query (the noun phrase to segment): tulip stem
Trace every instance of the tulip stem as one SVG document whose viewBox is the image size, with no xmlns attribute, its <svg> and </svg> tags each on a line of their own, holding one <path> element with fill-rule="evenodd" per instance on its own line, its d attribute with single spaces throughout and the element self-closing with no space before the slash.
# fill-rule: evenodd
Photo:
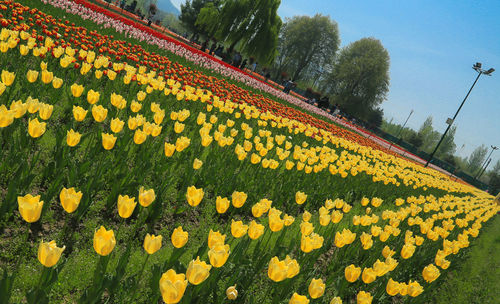
<svg viewBox="0 0 500 304">
<path fill-rule="evenodd" d="M 140 271 L 138 276 L 137 277 L 137 282 L 136 287 L 132 295 L 131 300 L 134 301 L 138 288 L 140 284 L 140 280 L 142 276 L 143 272 L 148 261 L 150 256 L 148 253 L 143 263 Z"/>
</svg>

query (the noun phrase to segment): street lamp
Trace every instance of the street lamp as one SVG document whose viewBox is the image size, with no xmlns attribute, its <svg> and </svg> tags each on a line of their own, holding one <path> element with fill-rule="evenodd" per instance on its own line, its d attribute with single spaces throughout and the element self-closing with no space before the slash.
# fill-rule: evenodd
<svg viewBox="0 0 500 304">
<path fill-rule="evenodd" d="M 451 127 L 459 112 L 467 99 L 473 88 L 477 82 L 480 76 L 483 74 L 490 76 L 495 71 L 494 67 L 487 70 L 485 70 L 481 68 L 482 64 L 478 62 L 476 62 L 472 67 L 477 73 L 478 71 L 478 75 L 475 80 L 468 92 L 452 119 L 448 119 L 447 122 L 448 125 L 440 140 L 431 154 L 424 167 L 427 167 L 444 139 L 447 133 Z"/>
<path fill-rule="evenodd" d="M 480 173 L 482 176 L 483 168 L 490 158 L 494 150 L 500 149 L 498 147 L 491 145 L 491 149 L 490 153 L 481 166 L 480 169 L 475 178 L 476 178 L 476 179 L 480 177 Z"/>
</svg>

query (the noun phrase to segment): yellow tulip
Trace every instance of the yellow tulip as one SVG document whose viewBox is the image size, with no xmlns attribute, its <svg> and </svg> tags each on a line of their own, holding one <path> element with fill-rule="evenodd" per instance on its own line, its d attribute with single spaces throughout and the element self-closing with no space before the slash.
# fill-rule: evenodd
<svg viewBox="0 0 500 304">
<path fill-rule="evenodd" d="M 117 138 L 114 135 L 106 133 L 102 133 L 102 144 L 105 150 L 110 150 L 114 147 Z"/>
<path fill-rule="evenodd" d="M 143 105 L 138 102 L 134 100 L 133 102 L 132 100 L 130 107 L 132 111 L 133 112 L 135 113 L 141 110 L 142 106 Z"/>
<path fill-rule="evenodd" d="M 52 84 L 55 89 L 59 89 L 62 85 L 63 84 L 63 80 L 61 78 L 55 77 L 54 77 L 52 81 Z"/>
<path fill-rule="evenodd" d="M 269 217 L 269 226 L 271 230 L 271 231 L 276 232 L 281 230 L 282 229 L 283 229 L 284 224 L 284 220 L 279 217 L 281 216 L 277 215 L 269 216 Z"/>
<path fill-rule="evenodd" d="M 165 142 L 164 146 L 164 150 L 165 156 L 170 157 L 172 156 L 175 151 L 175 145 Z"/>
<path fill-rule="evenodd" d="M 182 226 L 178 226 L 180 227 L 175 228 L 171 236 L 171 241 L 174 247 L 179 248 L 181 248 L 187 243 L 188 239 L 188 235 L 189 235 L 187 231 L 183 231 Z"/>
<path fill-rule="evenodd" d="M 40 103 L 38 99 L 34 99 L 30 96 L 29 96 L 26 101 L 27 109 L 29 113 L 33 114 L 37 112 L 42 104 L 43 103 Z"/>
<path fill-rule="evenodd" d="M 330 302 L 329 304 L 342 304 L 342 299 L 339 297 L 334 297 Z"/>
<path fill-rule="evenodd" d="M 27 77 L 28 82 L 32 83 L 36 81 L 38 77 L 39 73 L 38 71 L 32 70 L 28 70 L 26 77 Z"/>
<path fill-rule="evenodd" d="M 312 238 L 308 236 L 303 235 L 301 238 L 301 249 L 304 253 L 308 253 L 314 250 L 314 243 Z"/>
<path fill-rule="evenodd" d="M 390 278 L 386 286 L 386 291 L 388 295 L 394 296 L 398 294 L 400 290 L 400 286 L 399 282 L 394 281 L 392 278 Z"/>
<path fill-rule="evenodd" d="M 236 285 L 232 286 L 231 286 L 226 289 L 226 295 L 229 300 L 234 300 L 236 299 L 238 295 L 238 291 L 236 289 Z"/>
<path fill-rule="evenodd" d="M 49 72 L 49 71 L 45 69 L 46 70 L 42 70 L 41 75 L 41 79 L 44 84 L 48 84 L 52 82 L 54 79 L 54 77 L 53 72 Z"/>
<path fill-rule="evenodd" d="M 174 129 L 175 133 L 181 133 L 184 129 L 185 125 L 182 123 L 176 121 L 174 124 Z"/>
<path fill-rule="evenodd" d="M 322 296 L 324 296 L 323 295 L 325 291 L 325 284 L 322 279 L 315 279 L 313 278 L 308 288 L 308 290 L 309 294 L 312 299 L 316 299 Z"/>
<path fill-rule="evenodd" d="M 287 277 L 288 271 L 288 267 L 284 260 L 283 261 L 279 261 L 278 257 L 275 256 L 270 260 L 268 268 L 268 277 L 272 280 L 276 282 L 284 281 Z"/>
<path fill-rule="evenodd" d="M 93 244 L 94 249 L 98 254 L 102 256 L 106 256 L 110 254 L 114 248 L 116 244 L 116 242 L 113 230 L 106 230 L 102 225 L 99 230 L 98 230 L 94 233 Z"/>
<path fill-rule="evenodd" d="M 145 190 L 143 186 L 141 186 L 139 190 L 139 192 L 138 199 L 141 206 L 146 207 L 147 207 L 155 200 L 156 196 L 154 190 L 155 189 L 151 189 Z"/>
<path fill-rule="evenodd" d="M 347 281 L 352 283 L 356 281 L 359 277 L 361 273 L 361 268 L 359 267 L 357 267 L 352 264 L 345 268 L 345 277 Z"/>
<path fill-rule="evenodd" d="M 190 139 L 186 137 L 182 136 L 176 140 L 175 147 L 177 152 L 181 152 L 182 151 L 190 145 Z"/>
<path fill-rule="evenodd" d="M 241 208 L 244 204 L 245 203 L 247 198 L 247 194 L 243 192 L 235 191 L 232 194 L 232 203 L 235 208 Z"/>
<path fill-rule="evenodd" d="M 18 202 L 18 209 L 22 217 L 26 222 L 31 223 L 35 222 L 39 220 L 44 202 L 40 200 L 41 195 L 34 196 L 28 194 L 24 196 L 18 196 L 17 200 Z"/>
<path fill-rule="evenodd" d="M 98 105 L 97 107 L 95 104 L 92 108 L 92 113 L 93 117 L 96 122 L 101 122 L 105 120 L 106 116 L 107 116 L 108 110 L 103 107 L 104 106 Z"/>
<path fill-rule="evenodd" d="M 118 196 L 117 205 L 119 215 L 123 218 L 127 218 L 131 216 L 137 204 L 134 197 L 130 197 L 127 195 L 124 196 L 120 195 Z"/>
<path fill-rule="evenodd" d="M 409 244 L 405 244 L 402 249 L 401 252 L 401 256 L 403 259 L 407 259 L 413 256 L 416 247 L 413 245 Z"/>
<path fill-rule="evenodd" d="M 100 93 L 95 91 L 91 89 L 87 93 L 87 102 L 92 105 L 98 102 L 98 101 L 100 97 Z"/>
<path fill-rule="evenodd" d="M 82 107 L 73 105 L 73 115 L 76 121 L 83 121 L 88 111 L 83 109 Z"/>
<path fill-rule="evenodd" d="M 264 232 L 264 227 L 263 225 L 258 223 L 254 220 L 253 219 L 249 226 L 248 230 L 248 234 L 251 239 L 254 240 L 259 238 Z"/>
<path fill-rule="evenodd" d="M 80 191 L 76 192 L 74 188 L 75 187 L 72 187 L 68 189 L 67 188 L 63 188 L 60 193 L 60 201 L 62 206 L 67 213 L 71 213 L 75 211 L 77 208 L 81 200 L 82 196 L 82 192 Z"/>
<path fill-rule="evenodd" d="M 292 225 L 295 220 L 296 219 L 292 216 L 285 214 L 283 218 L 284 222 L 284 225 L 287 226 L 288 226 Z"/>
<path fill-rule="evenodd" d="M 38 249 L 38 259 L 43 266 L 47 267 L 51 267 L 55 265 L 59 260 L 63 251 L 65 250 L 65 246 L 61 247 L 57 247 L 57 243 L 53 240 L 49 242 L 41 242 Z"/>
<path fill-rule="evenodd" d="M 200 169 L 203 164 L 204 163 L 200 160 L 196 158 L 195 158 L 193 162 L 193 169 L 197 170 Z"/>
<path fill-rule="evenodd" d="M 44 122 L 39 122 L 37 118 L 36 118 L 32 120 L 30 118 L 28 126 L 28 132 L 31 137 L 36 138 L 37 138 L 44 134 L 46 130 L 46 123 Z"/>
<path fill-rule="evenodd" d="M 194 285 L 198 285 L 200 284 L 207 279 L 210 274 L 209 270 L 213 267 L 203 261 L 199 261 L 201 260 L 198 256 L 196 260 L 192 260 L 189 264 L 186 272 L 186 276 L 189 282 Z"/>
<path fill-rule="evenodd" d="M 222 214 L 226 212 L 229 207 L 230 203 L 228 199 L 227 198 L 223 198 L 219 196 L 217 196 L 216 201 L 216 209 L 218 213 Z"/>
<path fill-rule="evenodd" d="M 307 212 L 309 211 L 304 211 L 303 215 L 302 216 L 304 222 L 309 222 L 312 216 L 311 213 Z"/>
<path fill-rule="evenodd" d="M 425 281 L 429 283 L 433 282 L 435 280 L 440 276 L 440 272 L 438 268 L 432 264 L 430 264 L 423 269 L 422 275 Z"/>
<path fill-rule="evenodd" d="M 218 244 L 224 244 L 226 235 L 222 235 L 219 231 L 215 232 L 212 230 L 210 230 L 208 237 L 208 247 L 211 248 Z"/>
<path fill-rule="evenodd" d="M 145 238 L 143 246 L 145 250 L 148 254 L 153 254 L 159 250 L 162 246 L 162 237 L 161 235 L 155 236 L 148 233 Z"/>
<path fill-rule="evenodd" d="M 422 286 L 417 282 L 412 282 L 411 279 L 407 287 L 407 294 L 412 297 L 415 297 L 421 294 L 424 290 Z"/>
<path fill-rule="evenodd" d="M 11 86 L 15 78 L 15 74 L 11 72 L 5 71 L 7 70 L 2 70 L 0 77 L 2 82 L 5 86 Z"/>
<path fill-rule="evenodd" d="M 136 96 L 138 101 L 143 101 L 147 95 L 144 91 L 139 91 Z"/>
<path fill-rule="evenodd" d="M 48 120 L 51 116 L 53 111 L 53 105 L 45 104 L 41 104 L 39 108 L 39 114 L 40 118 L 44 120 Z"/>
<path fill-rule="evenodd" d="M 304 193 L 300 191 L 298 191 L 297 193 L 296 191 L 295 199 L 297 204 L 301 205 L 305 202 L 307 198 L 307 194 Z"/>
<path fill-rule="evenodd" d="M 308 298 L 306 296 L 300 295 L 295 292 L 294 293 L 290 299 L 289 302 L 289 304 L 307 304 L 310 302 Z"/>
<path fill-rule="evenodd" d="M 300 225 L 301 234 L 306 236 L 311 234 L 314 230 L 314 227 L 312 223 L 308 222 L 302 222 Z"/>
<path fill-rule="evenodd" d="M 175 304 L 179 302 L 182 298 L 186 289 L 188 282 L 185 278 L 185 274 L 177 274 L 172 268 L 163 274 L 159 282 L 160 289 L 162 296 L 164 302 L 168 304 Z"/>
<path fill-rule="evenodd" d="M 3 128 L 8 126 L 13 123 L 14 119 L 14 115 L 13 111 L 9 110 L 4 106 L 6 105 L 0 105 L 0 128 Z"/>
<path fill-rule="evenodd" d="M 82 85 L 77 85 L 79 84 L 74 83 L 70 88 L 73 96 L 77 98 L 81 96 L 83 92 L 84 88 Z"/>
<path fill-rule="evenodd" d="M 139 129 L 136 129 L 134 135 L 133 139 L 135 144 L 141 145 L 140 144 L 144 143 L 147 138 L 148 135 L 143 131 Z"/>
<path fill-rule="evenodd" d="M 194 186 L 190 186 L 187 190 L 186 197 L 187 200 L 189 205 L 193 207 L 195 207 L 200 203 L 203 198 L 204 194 L 204 192 L 202 188 L 198 189 Z"/>
<path fill-rule="evenodd" d="M 118 118 L 114 118 L 111 120 L 110 127 L 112 131 L 112 132 L 117 133 L 121 132 L 125 123 L 125 122 L 121 120 Z"/>
<path fill-rule="evenodd" d="M 361 291 L 357 294 L 357 304 L 371 304 L 373 298 L 369 292 Z"/>
<path fill-rule="evenodd" d="M 231 232 L 234 238 L 239 238 L 243 236 L 247 233 L 248 227 L 249 226 L 242 223 L 244 222 L 240 221 L 236 221 L 232 220 L 231 227 Z"/>
<path fill-rule="evenodd" d="M 28 105 L 20 100 L 16 101 L 13 101 L 10 106 L 10 111 L 14 114 L 14 118 L 19 118 L 23 116 L 26 112 L 28 108 Z"/>
<path fill-rule="evenodd" d="M 213 267 L 218 268 L 222 267 L 226 262 L 229 256 L 230 252 L 230 246 L 226 244 L 218 244 L 209 249 L 208 254 L 209 259 L 210 263 Z"/>
<path fill-rule="evenodd" d="M 377 276 L 375 272 L 372 268 L 364 268 L 363 272 L 362 273 L 362 279 L 364 283 L 368 284 L 374 281 L 376 281 L 375 280 Z"/>
</svg>

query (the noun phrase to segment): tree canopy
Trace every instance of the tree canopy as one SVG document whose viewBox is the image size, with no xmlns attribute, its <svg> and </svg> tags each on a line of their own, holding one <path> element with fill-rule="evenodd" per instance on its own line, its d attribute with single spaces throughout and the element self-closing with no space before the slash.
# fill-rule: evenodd
<svg viewBox="0 0 500 304">
<path fill-rule="evenodd" d="M 324 65 L 333 62 L 335 55 L 340 43 L 338 26 L 336 22 L 331 20 L 330 16 L 325 16 L 317 13 L 314 17 L 306 16 L 295 16 L 286 20 L 280 32 L 278 49 L 279 54 L 275 63 L 275 68 L 278 74 L 285 70 L 291 74 L 294 81 L 301 78 L 306 70 L 313 72 L 308 75 L 313 77 Z"/>
<path fill-rule="evenodd" d="M 188 30 L 195 34 L 206 34 L 206 30 L 202 27 L 196 25 L 197 18 L 200 13 L 200 10 L 209 4 L 211 4 L 215 6 L 219 6 L 221 2 L 220 0 L 187 0 L 185 3 L 181 4 L 181 14 L 179 15 L 179 19 Z"/>
<path fill-rule="evenodd" d="M 481 166 L 485 160 L 488 150 L 488 149 L 485 145 L 481 145 L 474 150 L 469 157 L 467 163 L 467 168 L 471 174 L 475 174 L 479 171 Z"/>
<path fill-rule="evenodd" d="M 333 67 L 333 70 L 329 77 L 329 89 L 334 97 L 334 101 L 342 105 L 351 114 L 358 117 L 366 119 L 369 113 L 384 101 L 389 89 L 389 71 L 390 59 L 388 53 L 379 40 L 372 38 L 364 38 L 350 44 L 341 50 Z"/>
</svg>

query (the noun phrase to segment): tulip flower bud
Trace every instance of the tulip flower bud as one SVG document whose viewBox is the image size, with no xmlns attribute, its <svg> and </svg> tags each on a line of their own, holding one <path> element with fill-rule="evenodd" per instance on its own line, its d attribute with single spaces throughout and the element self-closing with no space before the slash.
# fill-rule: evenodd
<svg viewBox="0 0 500 304">
<path fill-rule="evenodd" d="M 92 115 L 95 121 L 97 122 L 101 122 L 105 120 L 108 112 L 109 111 L 102 106 L 100 105 L 96 106 L 95 104 L 92 108 Z"/>
<path fill-rule="evenodd" d="M 219 268 L 223 266 L 226 262 L 228 258 L 230 253 L 230 249 L 229 245 L 225 244 L 218 244 L 209 249 L 208 254 L 209 259 L 210 263 L 213 267 Z"/>
<path fill-rule="evenodd" d="M 200 160 L 196 158 L 195 158 L 193 162 L 193 169 L 197 170 L 200 169 L 203 164 L 204 163 Z"/>
<path fill-rule="evenodd" d="M 421 294 L 424 290 L 422 286 L 417 282 L 412 282 L 411 279 L 407 287 L 407 294 L 412 297 L 415 297 Z"/>
<path fill-rule="evenodd" d="M 309 211 L 304 211 L 303 215 L 302 216 L 304 222 L 309 222 L 312 216 L 311 213 L 307 212 Z"/>
<path fill-rule="evenodd" d="M 12 110 L 8 110 L 5 106 L 6 105 L 0 105 L 0 128 L 3 128 L 8 126 L 13 123 L 15 116 L 14 118 L 14 114 Z M 0 85 L 1 87 L 1 82 Z"/>
<path fill-rule="evenodd" d="M 179 134 L 180 133 L 184 130 L 185 125 L 182 123 L 176 121 L 174 124 L 174 129 L 175 133 Z"/>
<path fill-rule="evenodd" d="M 279 259 L 275 256 L 270 260 L 268 268 L 268 277 L 272 280 L 276 282 L 279 282 L 284 280 L 287 278 L 288 268 L 285 262 L 286 261 L 279 261 Z"/>
<path fill-rule="evenodd" d="M 371 304 L 373 298 L 369 292 L 361 291 L 357 294 L 357 304 Z"/>
<path fill-rule="evenodd" d="M 226 235 L 222 235 L 219 231 L 215 232 L 211 230 L 210 231 L 208 237 L 208 247 L 211 248 L 218 244 L 224 244 Z"/>
<path fill-rule="evenodd" d="M 147 138 L 147 133 L 139 129 L 136 129 L 134 135 L 134 143 L 139 145 L 143 143 Z"/>
<path fill-rule="evenodd" d="M 162 246 L 162 237 L 161 235 L 155 236 L 148 233 L 145 238 L 143 246 L 145 250 L 148 254 L 153 254 L 159 250 Z"/>
<path fill-rule="evenodd" d="M 181 152 L 182 151 L 189 146 L 191 141 L 190 140 L 189 138 L 183 136 L 179 138 L 176 141 L 175 147 L 177 152 Z"/>
<path fill-rule="evenodd" d="M 216 209 L 218 213 L 222 214 L 226 212 L 229 207 L 230 203 L 228 199 L 227 198 L 223 198 L 219 196 L 217 196 L 216 201 Z"/>
<path fill-rule="evenodd" d="M 249 226 L 248 230 L 248 234 L 251 239 L 254 240 L 258 238 L 264 233 L 264 229 L 265 227 L 261 224 L 258 223 L 254 220 L 253 219 Z"/>
<path fill-rule="evenodd" d="M 171 157 L 175 151 L 175 145 L 165 142 L 164 147 L 164 152 L 166 157 Z"/>
<path fill-rule="evenodd" d="M 300 295 L 295 292 L 290 299 L 289 304 L 308 304 L 310 302 L 307 298 L 306 296 Z"/>
<path fill-rule="evenodd" d="M 322 296 L 324 296 L 323 295 L 325 291 L 325 284 L 322 279 L 315 279 L 313 278 L 308 288 L 308 290 L 309 294 L 312 299 L 316 299 Z"/>
<path fill-rule="evenodd" d="M 82 192 L 80 191 L 76 192 L 74 188 L 73 187 L 68 189 L 67 188 L 63 188 L 60 193 L 60 198 L 61 204 L 64 209 L 67 213 L 71 213 L 75 211 L 77 208 L 81 200 L 82 196 Z"/>
<path fill-rule="evenodd" d="M 106 133 L 102 133 L 102 145 L 106 150 L 110 150 L 114 147 L 117 138 L 111 134 Z"/>
<path fill-rule="evenodd" d="M 83 109 L 82 107 L 78 106 L 73 106 L 73 115 L 76 121 L 83 121 L 88 111 Z"/>
<path fill-rule="evenodd" d="M 155 200 L 156 196 L 154 190 L 154 189 L 145 190 L 143 186 L 141 186 L 139 190 L 139 194 L 138 199 L 141 206 L 146 207 L 147 207 Z"/>
<path fill-rule="evenodd" d="M 163 274 L 159 282 L 160 289 L 162 296 L 164 302 L 168 304 L 175 304 L 181 301 L 188 283 L 188 282 L 185 278 L 185 274 L 177 274 L 172 268 Z"/>
<path fill-rule="evenodd" d="M 78 85 L 75 83 L 70 87 L 71 89 L 72 95 L 77 98 L 81 96 L 83 92 L 84 88 L 82 85 Z"/>
<path fill-rule="evenodd" d="M 41 136 L 45 133 L 46 129 L 46 123 L 44 122 L 39 122 L 37 118 L 36 118 L 32 120 L 30 118 L 28 126 L 28 132 L 31 137 L 36 138 L 40 137 Z"/>
<path fill-rule="evenodd" d="M 283 229 L 284 224 L 284 220 L 281 219 L 279 215 L 270 215 L 269 218 L 269 226 L 271 230 L 271 231 L 276 232 L 281 230 L 282 229 Z"/>
<path fill-rule="evenodd" d="M 40 200 L 41 195 L 34 196 L 28 194 L 24 196 L 18 196 L 17 201 L 18 199 L 18 209 L 22 217 L 26 222 L 31 223 L 35 222 L 39 220 L 44 202 Z"/>
<path fill-rule="evenodd" d="M 39 72 L 35 70 L 28 70 L 26 77 L 27 77 L 28 82 L 32 83 L 36 81 L 38 77 Z"/>
<path fill-rule="evenodd" d="M 203 261 L 200 261 L 199 255 L 196 259 L 197 260 L 192 260 L 189 264 L 186 272 L 186 276 L 189 282 L 190 283 L 194 285 L 198 285 L 200 284 L 207 279 L 210 274 L 209 272 L 212 267 L 213 266 L 209 265 Z"/>
<path fill-rule="evenodd" d="M 305 222 L 302 222 L 300 226 L 301 234 L 306 236 L 311 234 L 314 230 L 314 227 L 312 223 L 304 221 Z"/>
<path fill-rule="evenodd" d="M 120 195 L 118 197 L 117 204 L 118 212 L 121 218 L 129 218 L 132 214 L 137 204 L 134 197 L 130 197 L 127 195 L 124 196 Z"/>
<path fill-rule="evenodd" d="M 246 234 L 248 229 L 248 225 L 245 225 L 241 222 L 243 221 L 236 221 L 232 220 L 231 227 L 231 232 L 234 238 L 239 238 L 245 235 Z"/>
<path fill-rule="evenodd" d="M 295 199 L 297 204 L 301 205 L 305 202 L 307 198 L 307 194 L 303 193 L 305 192 L 298 191 L 297 193 L 296 191 Z"/>
<path fill-rule="evenodd" d="M 116 242 L 113 230 L 106 230 L 102 225 L 99 230 L 98 230 L 94 233 L 93 246 L 95 250 L 98 254 L 102 256 L 106 256 L 110 254 L 114 248 L 116 244 Z"/>
<path fill-rule="evenodd" d="M 361 273 L 361 269 L 360 267 L 356 267 L 352 264 L 345 268 L 345 277 L 347 281 L 352 283 L 356 281 Z"/>
<path fill-rule="evenodd" d="M 188 233 L 187 231 L 183 231 L 182 226 L 178 226 L 180 227 L 175 228 L 171 236 L 171 240 L 174 247 L 179 248 L 181 248 L 187 243 L 188 239 Z"/>
<path fill-rule="evenodd" d="M 440 273 L 439 269 L 435 266 L 432 263 L 424 268 L 422 273 L 423 277 L 426 282 L 430 283 L 437 279 L 439 277 Z"/>
<path fill-rule="evenodd" d="M 194 186 L 190 186 L 187 190 L 186 197 L 187 200 L 189 205 L 193 207 L 195 207 L 200 203 L 203 198 L 204 194 L 204 192 L 202 188 L 198 189 Z"/>
<path fill-rule="evenodd" d="M 362 279 L 365 284 L 368 284 L 374 281 L 376 281 L 375 280 L 377 276 L 375 272 L 372 268 L 364 268 L 364 269 L 362 273 Z"/>
<path fill-rule="evenodd" d="M 55 89 L 59 89 L 62 85 L 63 84 L 63 80 L 61 78 L 55 77 L 54 77 L 52 81 L 52 85 Z"/>
<path fill-rule="evenodd" d="M 401 256 L 403 259 L 407 259 L 413 256 L 416 247 L 413 245 L 409 244 L 405 244 L 402 249 L 401 252 Z"/>
<path fill-rule="evenodd" d="M 243 192 L 235 191 L 232 194 L 232 203 L 235 208 L 241 208 L 244 204 L 245 203 L 247 198 L 247 194 Z"/>
<path fill-rule="evenodd" d="M 121 120 L 118 118 L 114 118 L 111 120 L 110 127 L 113 133 L 117 133 L 121 132 L 124 126 L 125 122 Z"/>
<path fill-rule="evenodd" d="M 400 286 L 399 282 L 392 280 L 392 278 L 390 278 L 386 286 L 386 291 L 388 295 L 394 296 L 398 294 L 400 290 Z"/>
<path fill-rule="evenodd" d="M 65 245 L 61 248 L 57 247 L 56 241 L 52 240 L 54 241 L 46 242 L 41 242 L 38 249 L 38 259 L 43 266 L 47 267 L 51 267 L 55 265 L 59 260 L 63 251 L 65 250 Z"/>
<path fill-rule="evenodd" d="M 15 78 L 15 74 L 11 72 L 5 71 L 7 70 L 2 70 L 0 77 L 2 82 L 5 86 L 11 86 Z"/>
<path fill-rule="evenodd" d="M 229 300 L 234 300 L 236 299 L 238 295 L 238 291 L 236 289 L 236 285 L 228 287 L 226 291 L 226 295 Z"/>
</svg>

